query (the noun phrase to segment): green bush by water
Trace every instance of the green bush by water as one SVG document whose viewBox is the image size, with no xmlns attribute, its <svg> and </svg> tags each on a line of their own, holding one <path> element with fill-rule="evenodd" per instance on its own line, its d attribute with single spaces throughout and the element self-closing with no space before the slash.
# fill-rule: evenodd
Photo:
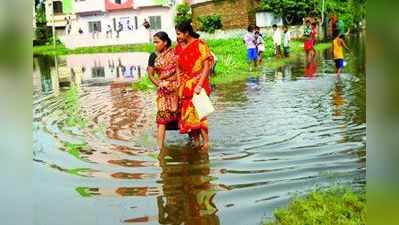
<svg viewBox="0 0 399 225">
<path fill-rule="evenodd" d="M 287 208 L 283 208 L 277 209 L 274 213 L 275 221 L 263 223 L 266 225 L 345 225 L 366 225 L 366 205 L 365 192 L 357 193 L 348 188 L 335 188 L 328 190 L 320 190 L 314 191 L 305 197 L 298 197 L 290 202 Z"/>
<path fill-rule="evenodd" d="M 221 17 L 218 15 L 211 15 L 209 16 L 200 16 L 199 15 L 198 20 L 200 24 L 200 31 L 204 31 L 210 33 L 214 33 L 217 29 L 221 29 L 223 26 L 221 21 Z"/>
</svg>

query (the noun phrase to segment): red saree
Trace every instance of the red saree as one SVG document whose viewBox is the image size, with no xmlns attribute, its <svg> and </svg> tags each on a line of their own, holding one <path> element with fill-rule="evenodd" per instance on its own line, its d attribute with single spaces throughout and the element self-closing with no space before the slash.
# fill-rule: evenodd
<svg viewBox="0 0 399 225">
<path fill-rule="evenodd" d="M 176 47 L 176 53 L 178 57 L 177 65 L 180 71 L 179 77 L 180 83 L 179 91 L 180 103 L 180 110 L 179 127 L 180 133 L 188 133 L 200 129 L 208 130 L 208 122 L 206 118 L 200 120 L 192 103 L 192 100 L 195 88 L 199 81 L 201 72 L 204 68 L 204 64 L 208 59 L 212 64 L 213 58 L 207 45 L 202 41 L 198 39 L 184 47 L 179 44 Z M 211 88 L 208 76 L 202 86 L 209 96 L 211 92 Z"/>
</svg>

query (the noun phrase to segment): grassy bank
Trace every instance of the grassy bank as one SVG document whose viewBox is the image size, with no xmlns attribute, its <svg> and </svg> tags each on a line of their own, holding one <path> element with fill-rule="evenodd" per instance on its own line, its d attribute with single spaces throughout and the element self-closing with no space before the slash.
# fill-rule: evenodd
<svg viewBox="0 0 399 225">
<path fill-rule="evenodd" d="M 218 59 L 218 62 L 216 66 L 216 76 L 212 77 L 212 82 L 216 84 L 227 83 L 244 79 L 250 75 L 253 76 L 261 73 L 253 72 L 249 73 L 249 65 L 247 59 L 247 51 L 241 39 L 229 39 L 227 40 L 210 40 L 208 43 L 210 48 L 216 55 Z M 290 44 L 290 48 L 291 56 L 288 58 L 284 58 L 278 59 L 274 57 L 274 51 L 271 38 L 267 38 L 265 41 L 265 48 L 263 66 L 272 69 L 280 67 L 296 60 L 298 56 L 298 54 L 303 52 L 303 42 L 299 41 L 292 41 Z M 321 43 L 316 46 L 317 51 L 332 47 L 330 43 Z"/>
<path fill-rule="evenodd" d="M 314 224 L 327 225 L 366 225 L 366 204 L 365 193 L 356 193 L 349 189 L 339 188 L 329 190 L 312 192 L 305 197 L 296 198 L 290 202 L 287 208 L 277 209 L 274 213 L 275 220 L 272 222 L 267 222 L 263 225 L 304 225 L 308 224 L 310 225 Z"/>
<path fill-rule="evenodd" d="M 245 79 L 249 76 L 255 76 L 261 73 L 256 71 L 249 73 L 249 66 L 247 60 L 247 51 L 245 46 L 240 38 L 229 39 L 208 40 L 208 45 L 217 57 L 216 74 L 211 80 L 213 84 L 222 84 Z M 78 54 L 101 53 L 134 52 L 152 52 L 153 48 L 152 44 L 135 44 L 133 45 L 103 46 L 99 47 L 88 47 L 73 49 L 68 49 L 62 46 L 59 46 L 55 49 L 50 46 L 42 46 L 34 47 L 33 51 L 35 55 L 55 55 Z M 298 55 L 303 52 L 303 42 L 299 41 L 292 41 L 290 44 L 291 57 L 287 58 L 278 59 L 273 56 L 274 49 L 272 47 L 272 42 L 271 38 L 267 38 L 265 41 L 266 50 L 265 48 L 263 66 L 269 68 L 276 68 L 290 63 L 298 59 Z M 149 85 L 149 80 L 145 78 L 133 86 L 137 89 L 142 90 L 153 88 L 153 86 Z M 330 47 L 331 43 L 323 43 L 316 45 L 316 50 L 322 50 Z"/>
<path fill-rule="evenodd" d="M 132 44 L 130 45 L 114 45 L 108 46 L 88 47 L 84 47 L 72 49 L 66 48 L 64 46 L 60 45 L 55 48 L 51 46 L 33 46 L 33 55 L 49 55 L 54 56 L 58 55 L 81 54 L 102 53 L 106 53 L 129 52 L 153 52 L 153 45 L 149 44 Z"/>
</svg>

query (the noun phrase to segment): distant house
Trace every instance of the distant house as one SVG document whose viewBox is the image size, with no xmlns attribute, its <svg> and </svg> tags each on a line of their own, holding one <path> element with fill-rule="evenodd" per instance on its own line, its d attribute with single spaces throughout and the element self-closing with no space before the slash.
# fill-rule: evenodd
<svg viewBox="0 0 399 225">
<path fill-rule="evenodd" d="M 170 35 L 172 39 L 175 39 L 174 20 L 176 5 L 183 2 L 185 0 L 53 0 L 55 1 L 48 0 L 48 11 L 47 16 L 48 26 L 52 26 L 52 11 L 54 11 L 54 24 L 57 31 L 57 35 L 64 43 L 68 47 L 98 46 L 102 45 L 125 44 L 148 42 L 153 33 L 160 30 L 166 31 Z M 68 18 L 71 16 L 70 24 L 72 26 L 70 34 L 65 33 L 68 27 L 66 18 Z M 145 19 L 151 24 L 150 30 L 146 30 L 143 25 Z M 112 29 L 112 38 L 106 35 L 109 25 Z"/>
<path fill-rule="evenodd" d="M 283 25 L 283 21 L 281 17 L 279 17 L 275 16 L 272 12 L 256 12 L 256 25 L 260 27 L 269 27 L 273 25 L 273 24 L 277 24 L 279 26 Z"/>
</svg>

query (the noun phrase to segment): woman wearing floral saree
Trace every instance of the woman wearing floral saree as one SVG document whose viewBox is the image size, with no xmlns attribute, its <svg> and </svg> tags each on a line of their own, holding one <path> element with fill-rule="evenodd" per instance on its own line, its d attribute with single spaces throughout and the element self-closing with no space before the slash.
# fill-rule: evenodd
<svg viewBox="0 0 399 225">
<path fill-rule="evenodd" d="M 157 98 L 156 102 L 158 111 L 157 110 L 156 122 L 158 126 L 158 147 L 162 150 L 164 146 L 165 135 L 166 127 L 178 121 L 178 113 L 179 97 L 177 92 L 178 88 L 178 80 L 176 70 L 176 64 L 177 60 L 175 50 L 171 46 L 171 41 L 166 32 L 159 32 L 154 35 L 153 41 L 157 52 L 156 58 L 153 54 L 150 57 L 148 69 L 149 79 L 158 87 Z M 154 73 L 159 74 L 159 79 L 154 79 Z"/>
<path fill-rule="evenodd" d="M 208 120 L 205 118 L 200 119 L 193 105 L 192 100 L 194 94 L 199 94 L 202 87 L 209 96 L 211 92 L 211 87 L 208 78 L 213 60 L 211 53 L 207 45 L 200 39 L 198 34 L 194 32 L 190 23 L 183 23 L 176 26 L 176 31 L 178 43 L 175 50 L 178 57 L 177 64 L 178 76 L 180 85 L 179 90 L 180 106 L 179 127 L 180 133 L 187 133 L 194 138 L 196 147 L 200 145 L 199 135 L 201 134 L 204 143 L 200 149 L 207 151 L 209 146 L 208 129 Z"/>
</svg>

